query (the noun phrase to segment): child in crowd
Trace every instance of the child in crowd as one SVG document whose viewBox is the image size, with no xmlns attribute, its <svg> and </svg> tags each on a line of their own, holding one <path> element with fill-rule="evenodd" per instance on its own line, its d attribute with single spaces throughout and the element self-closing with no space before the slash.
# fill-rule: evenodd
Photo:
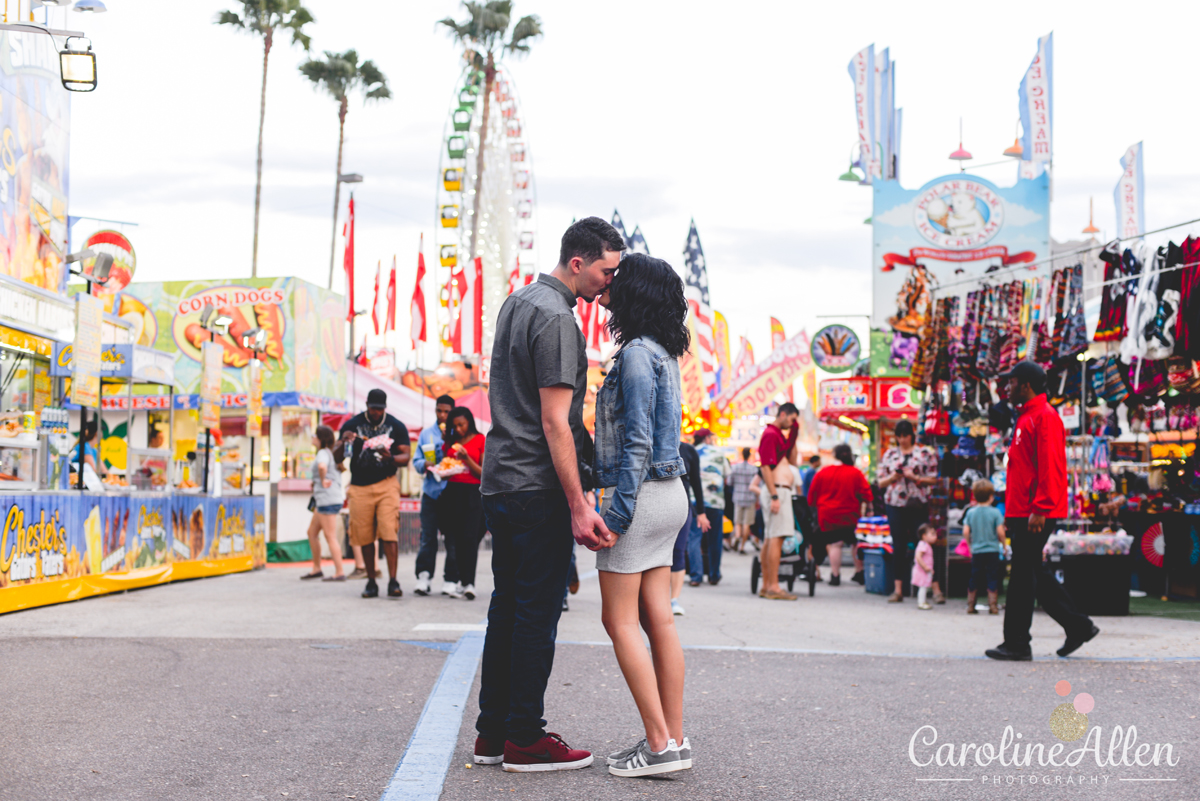
<svg viewBox="0 0 1200 801">
<path fill-rule="evenodd" d="M 915 552 L 911 576 L 911 584 L 918 588 L 918 608 L 922 610 L 928 610 L 933 607 L 926 601 L 929 589 L 934 583 L 932 579 L 934 569 L 933 546 L 937 541 L 938 535 L 937 529 L 927 523 L 921 525 L 917 532 L 919 539 Z"/>
<path fill-rule="evenodd" d="M 986 582 L 989 605 L 989 614 L 998 615 L 998 587 L 1000 571 L 1000 557 L 1005 536 L 1002 513 L 992 505 L 994 498 L 994 487 L 987 479 L 979 479 L 972 486 L 972 491 L 976 504 L 966 511 L 963 521 L 963 539 L 969 544 L 971 551 L 971 568 L 968 586 L 967 614 L 976 614 L 976 596 L 981 582 Z"/>
</svg>

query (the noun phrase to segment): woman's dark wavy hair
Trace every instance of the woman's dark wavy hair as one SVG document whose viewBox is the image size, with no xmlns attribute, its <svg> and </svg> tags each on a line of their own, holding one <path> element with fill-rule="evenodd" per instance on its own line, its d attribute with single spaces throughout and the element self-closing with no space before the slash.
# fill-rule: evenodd
<svg viewBox="0 0 1200 801">
<path fill-rule="evenodd" d="M 688 304 L 684 296 L 683 281 L 666 261 L 643 254 L 636 253 L 625 256 L 610 286 L 609 322 L 608 327 L 617 345 L 623 345 L 644 336 L 654 339 L 675 359 L 688 350 L 690 340 L 686 322 Z"/>
</svg>

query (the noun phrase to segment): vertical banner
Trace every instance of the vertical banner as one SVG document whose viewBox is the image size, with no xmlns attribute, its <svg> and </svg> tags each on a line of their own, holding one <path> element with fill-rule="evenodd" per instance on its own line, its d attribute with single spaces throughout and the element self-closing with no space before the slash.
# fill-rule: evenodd
<svg viewBox="0 0 1200 801">
<path fill-rule="evenodd" d="M 778 319 L 771 317 L 770 320 L 772 352 L 781 345 L 785 340 L 785 333 L 783 325 Z M 793 388 L 789 383 L 785 392 L 788 402 L 794 402 L 794 393 Z"/>
<path fill-rule="evenodd" d="M 73 346 L 73 362 L 71 395 L 70 399 L 72 403 L 82 407 L 98 408 L 100 403 L 101 344 L 101 330 L 104 305 L 101 298 L 80 294 L 76 296 L 76 322 Z"/>
<path fill-rule="evenodd" d="M 700 412 L 705 397 L 704 378 L 699 353 L 699 344 L 697 340 L 694 315 L 688 315 L 688 324 L 690 339 L 689 349 L 680 357 L 679 362 L 681 381 L 681 395 L 686 414 L 694 416 Z"/>
<path fill-rule="evenodd" d="M 261 362 L 256 359 L 252 359 L 246 369 L 247 400 L 246 415 L 246 436 L 256 438 L 262 436 L 263 379 Z"/>
<path fill-rule="evenodd" d="M 1145 229 L 1143 198 L 1144 186 L 1142 154 L 1142 141 L 1128 149 L 1120 161 L 1123 169 L 1123 174 L 1114 191 L 1114 200 L 1117 216 L 1117 236 L 1122 239 L 1126 239 L 1139 237 Z"/>
<path fill-rule="evenodd" d="M 413 349 L 416 350 L 418 342 L 427 342 L 426 315 L 426 306 L 423 288 L 426 271 L 423 249 L 423 233 L 418 257 L 418 263 L 413 293 L 410 305 L 410 335 Z"/>
<path fill-rule="evenodd" d="M 875 90 L 874 85 L 874 45 L 872 44 L 855 54 L 848 66 L 848 71 L 854 85 L 857 133 L 860 155 L 860 166 L 864 172 L 864 183 L 870 183 L 876 170 L 872 163 L 875 159 L 873 144 L 876 140 L 875 132 L 874 105 Z"/>
<path fill-rule="evenodd" d="M 740 349 L 737 358 L 733 361 L 730 378 L 726 382 L 727 386 L 733 380 L 738 378 L 747 371 L 752 368 L 755 363 L 753 347 L 749 340 L 745 337 L 740 337 Z"/>
<path fill-rule="evenodd" d="M 1037 162 L 1052 162 L 1052 129 L 1053 107 L 1052 82 L 1052 33 L 1038 39 L 1038 51 L 1021 82 L 1019 90 L 1019 106 L 1023 135 L 1022 144 L 1024 161 Z"/>
<path fill-rule="evenodd" d="M 871 165 L 873 178 L 879 179 L 887 177 L 886 165 L 891 115 L 889 108 L 890 102 L 890 73 L 889 48 L 884 48 L 878 57 L 873 59 L 873 104 L 872 111 L 874 122 L 873 159 Z"/>
<path fill-rule="evenodd" d="M 344 270 L 346 275 L 347 291 L 347 322 L 353 325 L 355 314 L 354 269 L 354 237 L 355 215 L 353 194 L 350 193 L 348 219 L 344 227 L 344 235 L 346 239 L 344 254 Z"/>
<path fill-rule="evenodd" d="M 220 423 L 222 366 L 224 347 L 210 340 L 202 343 L 201 359 L 202 363 L 202 372 L 200 386 L 200 427 L 205 428 L 218 428 Z"/>
<path fill-rule="evenodd" d="M 730 358 L 729 331 L 726 319 L 720 312 L 714 311 L 713 324 L 713 334 L 714 338 L 716 367 L 715 372 L 716 379 L 715 386 L 717 395 L 721 393 L 724 385 L 730 383 L 732 367 Z"/>
</svg>

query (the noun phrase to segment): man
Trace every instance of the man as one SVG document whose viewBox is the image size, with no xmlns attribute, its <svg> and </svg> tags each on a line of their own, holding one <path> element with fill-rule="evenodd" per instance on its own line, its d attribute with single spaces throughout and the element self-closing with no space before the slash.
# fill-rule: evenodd
<svg viewBox="0 0 1200 801">
<path fill-rule="evenodd" d="M 819 454 L 815 454 L 809 457 L 805 466 L 799 468 L 800 484 L 800 492 L 803 497 L 807 498 L 813 480 L 816 474 L 821 468 L 821 458 Z"/>
<path fill-rule="evenodd" d="M 703 557 L 700 546 L 702 534 L 708 532 L 709 524 L 704 507 L 698 454 L 694 446 L 681 440 L 679 448 L 681 458 L 684 462 L 685 474 L 682 478 L 689 503 L 689 512 L 683 528 L 677 538 L 673 557 L 671 581 L 672 593 L 672 609 L 674 614 L 683 616 L 684 610 L 679 603 L 686 567 L 700 577 L 690 582 L 690 586 L 700 586 L 703 573 Z M 681 546 L 686 550 L 681 558 L 679 552 Z"/>
<path fill-rule="evenodd" d="M 701 428 L 694 431 L 693 438 L 698 457 L 703 511 L 708 523 L 703 533 L 703 541 L 707 554 L 709 583 L 715 587 L 721 580 L 720 566 L 723 549 L 723 529 L 725 500 L 724 489 L 730 478 L 730 468 L 727 458 L 710 442 L 712 434 L 708 428 Z M 691 566 L 692 585 L 696 586 L 703 580 L 704 564 L 698 563 Z"/>
<path fill-rule="evenodd" d="M 387 396 L 382 389 L 371 389 L 367 396 L 366 411 L 353 417 L 342 426 L 338 443 L 334 450 L 334 458 L 341 464 L 349 447 L 351 482 L 347 490 L 350 518 L 350 542 L 361 547 L 368 581 L 362 597 L 369 598 L 377 597 L 375 540 L 382 541 L 389 572 L 388 597 L 399 598 L 403 594 L 397 578 L 399 503 L 399 483 L 396 477 L 397 469 L 408 464 L 410 457 L 410 440 L 406 426 L 386 412 Z"/>
<path fill-rule="evenodd" d="M 492 426 L 486 441 L 487 465 L 481 488 L 486 521 L 492 534 L 494 586 L 484 647 L 474 760 L 480 764 L 502 763 L 505 771 L 518 772 L 572 769 L 592 764 L 591 752 L 569 748 L 560 737 L 545 733 L 544 696 L 554 656 L 556 631 L 570 564 L 572 540 L 593 550 L 611 546 L 616 540 L 585 495 L 591 480 L 592 443 L 582 421 L 587 371 L 586 343 L 573 315 L 577 299 L 591 302 L 606 290 L 619 265 L 624 240 L 617 230 L 596 216 L 573 222 L 562 238 L 559 262 L 552 272 L 508 296 L 497 317 L 491 364 L 490 399 Z"/>
<path fill-rule="evenodd" d="M 421 597 L 431 593 L 431 579 L 436 570 L 436 560 L 438 549 L 438 527 L 437 501 L 446 485 L 446 481 L 437 478 L 431 471 L 445 456 L 443 428 L 455 403 L 450 395 L 442 395 L 436 399 L 435 410 L 436 421 L 419 434 L 417 452 L 413 459 L 414 468 L 420 474 L 424 474 L 420 513 L 421 535 L 415 568 L 417 580 L 414 592 Z M 457 598 L 463 597 L 458 582 L 453 549 L 447 544 L 441 594 Z"/>
<path fill-rule="evenodd" d="M 1048 403 L 1044 392 L 1045 372 L 1037 363 L 1023 361 L 999 379 L 1007 382 L 1009 401 L 1020 413 L 1008 454 L 1005 529 L 1010 539 L 1012 554 L 1004 624 L 1004 643 L 985 652 L 989 658 L 1011 661 L 1028 661 L 1032 659 L 1030 631 L 1034 599 L 1066 632 L 1065 644 L 1056 652 L 1064 658 L 1100 633 L 1090 618 L 1076 611 L 1070 598 L 1043 561 L 1043 549 L 1057 520 L 1068 515 L 1064 426 L 1058 414 Z"/>
<path fill-rule="evenodd" d="M 764 510 L 764 517 L 780 514 L 782 504 L 775 482 L 775 468 L 785 460 L 795 466 L 797 459 L 798 409 L 792 402 L 785 402 L 779 406 L 775 420 L 766 426 L 759 442 L 759 457 L 761 476 L 768 489 L 769 507 Z M 762 548 L 762 571 L 764 587 L 773 588 L 777 586 L 782 549 L 782 537 L 769 537 L 764 540 Z M 778 590 L 775 594 L 780 600 L 795 600 L 794 595 Z"/>
<path fill-rule="evenodd" d="M 751 460 L 752 449 L 746 446 L 742 451 L 742 461 L 732 466 L 730 479 L 733 491 L 734 549 L 743 554 L 746 543 L 751 537 L 751 529 L 755 522 L 757 499 L 750 486 L 758 473 L 758 468 Z"/>
</svg>

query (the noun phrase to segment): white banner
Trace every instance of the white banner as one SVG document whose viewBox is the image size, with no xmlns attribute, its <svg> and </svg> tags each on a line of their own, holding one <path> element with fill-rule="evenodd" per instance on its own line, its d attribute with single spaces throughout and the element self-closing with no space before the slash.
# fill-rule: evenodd
<svg viewBox="0 0 1200 801">
<path fill-rule="evenodd" d="M 1023 160 L 1035 162 L 1052 162 L 1052 125 L 1053 109 L 1052 86 L 1052 33 L 1038 39 L 1038 51 L 1020 84 L 1019 95 L 1020 116 L 1023 130 Z"/>
<path fill-rule="evenodd" d="M 1142 141 L 1129 148 L 1120 161 L 1123 168 L 1123 174 L 1114 191 L 1114 200 L 1117 216 L 1117 236 L 1122 239 L 1139 237 L 1145 229 L 1143 199 L 1144 194 L 1142 154 Z"/>
<path fill-rule="evenodd" d="M 857 53 L 848 65 L 848 71 L 854 83 L 857 132 L 860 154 L 860 165 L 865 175 L 864 183 L 870 183 L 877 170 L 872 164 L 876 159 L 873 143 L 876 142 L 874 108 L 875 104 L 874 45 L 872 44 Z"/>
<path fill-rule="evenodd" d="M 872 177 L 877 179 L 886 177 L 887 168 L 885 163 L 888 159 L 891 122 L 891 106 L 889 49 L 884 48 L 878 58 L 873 58 L 873 93 L 874 145 L 870 167 Z"/>
</svg>

